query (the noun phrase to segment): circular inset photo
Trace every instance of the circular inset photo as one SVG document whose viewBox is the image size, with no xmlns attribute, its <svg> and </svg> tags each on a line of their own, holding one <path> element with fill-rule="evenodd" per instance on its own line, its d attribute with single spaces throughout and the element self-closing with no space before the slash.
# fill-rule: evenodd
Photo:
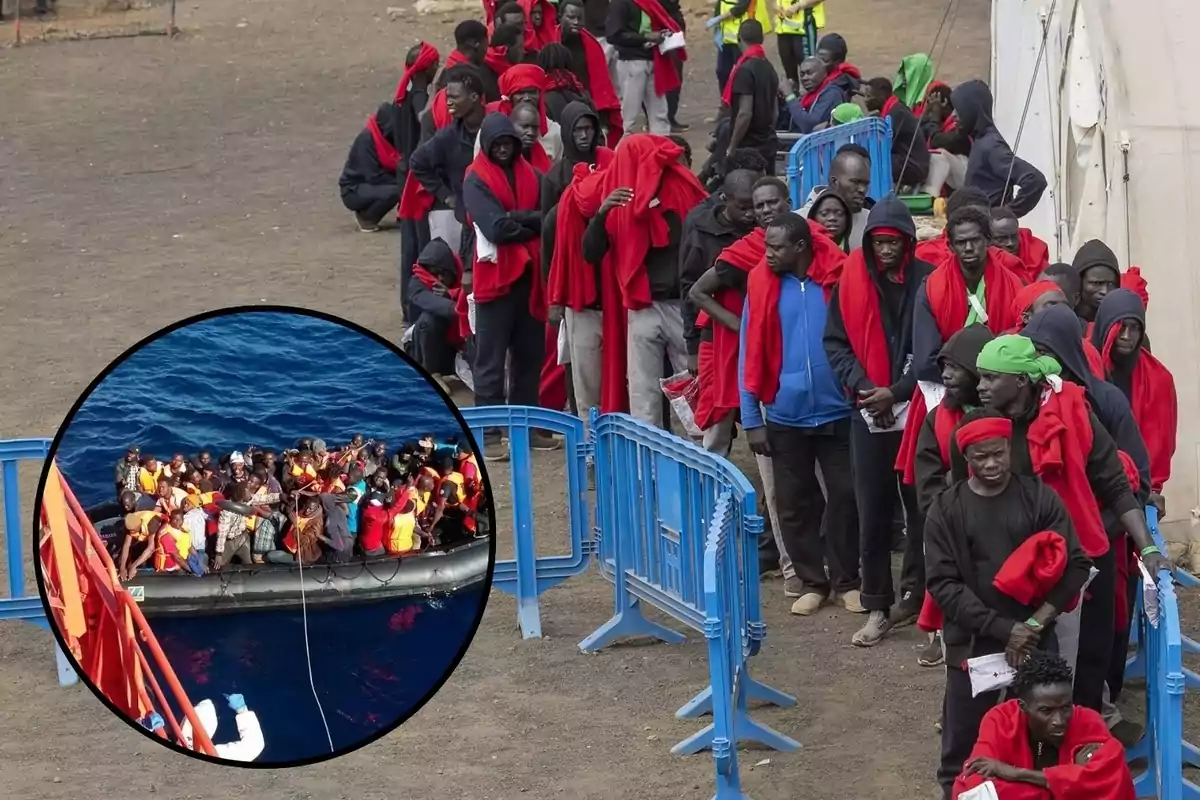
<svg viewBox="0 0 1200 800">
<path fill-rule="evenodd" d="M 387 733 L 417 711 L 447 680 L 468 647 L 483 614 L 494 564 L 493 505 L 475 440 L 439 386 L 388 341 L 346 321 L 300 309 L 247 306 L 180 321 L 132 347 L 101 373 L 75 404 L 54 440 L 38 493 L 35 515 L 36 573 L 46 612 L 61 646 L 92 690 L 131 725 L 175 749 L 225 763 L 269 767 L 311 763 L 348 752 Z"/>
</svg>

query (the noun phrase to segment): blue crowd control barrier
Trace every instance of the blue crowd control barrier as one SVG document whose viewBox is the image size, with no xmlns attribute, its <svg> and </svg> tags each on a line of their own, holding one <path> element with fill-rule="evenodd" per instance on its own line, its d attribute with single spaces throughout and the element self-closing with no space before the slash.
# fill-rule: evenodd
<svg viewBox="0 0 1200 800">
<path fill-rule="evenodd" d="M 484 448 L 484 431 L 493 428 L 507 428 L 510 442 L 511 492 L 514 526 L 513 559 L 495 562 L 492 586 L 517 598 L 518 617 L 524 639 L 541 637 L 539 596 L 546 590 L 586 571 L 595 550 L 590 532 L 586 476 L 586 463 L 592 449 L 585 435 L 582 419 L 567 413 L 526 406 L 465 407 L 462 412 L 480 447 Z M 540 429 L 561 435 L 565 439 L 567 498 L 571 553 L 565 556 L 538 556 L 534 533 L 532 468 L 529 445 L 530 429 Z"/>
<path fill-rule="evenodd" d="M 850 143 L 858 144 L 869 150 L 871 165 L 871 179 L 868 196 L 876 200 L 881 199 L 893 190 L 891 159 L 892 128 L 890 118 L 871 117 L 851 123 L 840 125 L 800 137 L 788 153 L 787 177 L 793 208 L 799 209 L 814 187 L 827 184 L 832 161 L 839 148 Z"/>
<path fill-rule="evenodd" d="M 735 665 L 740 696 L 781 706 L 792 706 L 796 699 L 749 678 L 747 659 L 757 653 L 766 634 L 760 611 L 757 540 L 763 528 L 752 485 L 731 463 L 667 432 L 623 414 L 592 415 L 591 424 L 595 445 L 597 538 L 600 570 L 614 585 L 614 616 L 578 645 L 585 652 L 595 652 L 622 638 L 649 636 L 674 644 L 684 640 L 680 633 L 645 617 L 640 606 L 643 601 L 697 632 L 706 631 L 705 546 L 720 496 L 728 495 L 730 556 L 721 564 L 733 575 L 734 587 L 725 602 L 734 604 L 736 634 L 745 646 Z M 798 749 L 798 743 L 748 719 L 743 701 L 734 712 L 737 740 L 756 741 L 778 750 Z M 719 677 L 711 664 L 710 685 L 676 712 L 679 718 L 695 718 L 713 711 Z M 673 748 L 676 754 L 691 754 L 712 746 L 715 734 L 711 726 Z"/>
<path fill-rule="evenodd" d="M 0 440 L 0 464 L 3 482 L 4 532 L 9 591 L 7 598 L 0 599 L 0 620 L 25 620 L 48 630 L 49 626 L 41 599 L 36 595 L 26 595 L 24 568 L 24 543 L 31 540 L 30 532 L 22 513 L 18 469 L 21 461 L 44 461 L 49 452 L 50 439 L 24 439 Z M 67 687 L 77 682 L 78 676 L 55 642 L 56 667 L 60 684 Z"/>
</svg>

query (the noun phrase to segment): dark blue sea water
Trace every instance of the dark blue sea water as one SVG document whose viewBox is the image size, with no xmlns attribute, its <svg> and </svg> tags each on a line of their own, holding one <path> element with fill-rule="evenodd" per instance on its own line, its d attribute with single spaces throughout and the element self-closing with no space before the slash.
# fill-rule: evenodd
<svg viewBox="0 0 1200 800">
<path fill-rule="evenodd" d="M 252 444 L 280 449 L 304 437 L 324 438 L 332 447 L 358 432 L 398 445 L 428 432 L 442 439 L 463 433 L 456 418 L 418 372 L 384 346 L 352 330 L 319 318 L 278 312 L 251 312 L 209 319 L 172 332 L 134 353 L 97 386 L 75 415 L 55 454 L 60 467 L 84 507 L 113 500 L 113 466 L 131 442 L 165 459 L 175 452 L 191 454 L 204 447 L 223 453 Z M 335 749 L 352 747 L 405 715 L 439 681 L 461 651 L 485 599 L 480 590 L 434 601 L 399 600 L 307 612 L 314 679 Z M 300 610 L 294 610 L 150 621 L 192 702 L 211 697 L 219 711 L 218 743 L 237 734 L 222 694 L 240 691 L 262 722 L 267 747 L 258 762 L 285 762 L 328 754 L 330 748 L 309 683 Z"/>
</svg>

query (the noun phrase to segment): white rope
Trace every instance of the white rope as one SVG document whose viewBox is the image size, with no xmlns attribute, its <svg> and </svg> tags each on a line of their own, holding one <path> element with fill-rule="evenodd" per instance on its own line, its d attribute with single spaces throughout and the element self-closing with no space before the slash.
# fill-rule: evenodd
<svg viewBox="0 0 1200 800">
<path fill-rule="evenodd" d="M 331 754 L 335 752 L 331 734 L 323 708 L 316 689 L 312 666 L 307 617 L 306 598 L 303 575 L 302 546 L 297 535 L 296 548 L 296 560 L 299 567 L 300 587 L 302 606 L 302 614 L 306 662 L 311 691 L 322 720 Z M 297 517 L 298 515 L 298 502 L 297 505 Z"/>
</svg>

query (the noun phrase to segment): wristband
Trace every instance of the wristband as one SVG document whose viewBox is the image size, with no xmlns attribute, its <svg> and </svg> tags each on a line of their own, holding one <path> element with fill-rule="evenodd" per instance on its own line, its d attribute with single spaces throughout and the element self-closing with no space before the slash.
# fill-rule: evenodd
<svg viewBox="0 0 1200 800">
<path fill-rule="evenodd" d="M 1041 623 L 1031 616 L 1030 618 L 1026 620 L 1025 625 L 1035 630 L 1039 630 L 1044 627 Z"/>
<path fill-rule="evenodd" d="M 1140 555 L 1144 557 L 1151 554 L 1155 554 L 1162 555 L 1161 551 L 1157 545 L 1151 545 L 1144 548 L 1140 551 Z"/>
</svg>

